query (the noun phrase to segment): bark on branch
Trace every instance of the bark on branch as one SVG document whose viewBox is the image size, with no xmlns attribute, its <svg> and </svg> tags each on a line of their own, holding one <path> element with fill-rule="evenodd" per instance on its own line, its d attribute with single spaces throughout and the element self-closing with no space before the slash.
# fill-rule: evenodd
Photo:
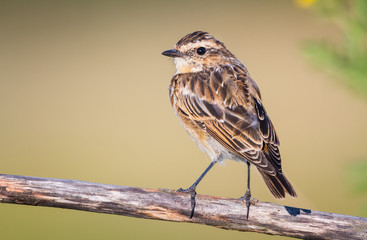
<svg viewBox="0 0 367 240">
<path fill-rule="evenodd" d="M 193 218 L 189 219 L 191 208 L 189 195 L 171 190 L 157 189 L 150 189 L 102 184 L 71 180 L 40 178 L 0 174 L 0 203 L 10 203 L 63 208 L 87 211 L 99 213 L 105 213 L 152 219 L 180 222 L 188 222 L 204 224 L 230 230 L 246 231 L 308 239 L 367 239 L 367 218 L 357 217 L 297 208 L 284 206 L 271 203 L 259 202 L 251 207 L 249 220 L 246 220 L 246 207 L 242 200 L 201 195 L 197 195 L 195 213 Z"/>
</svg>

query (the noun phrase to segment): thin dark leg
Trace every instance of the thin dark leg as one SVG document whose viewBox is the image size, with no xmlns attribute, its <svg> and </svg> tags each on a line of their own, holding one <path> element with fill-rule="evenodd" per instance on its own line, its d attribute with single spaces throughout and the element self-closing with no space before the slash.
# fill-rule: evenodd
<svg viewBox="0 0 367 240">
<path fill-rule="evenodd" d="M 250 164 L 251 163 L 247 162 L 247 189 L 244 197 L 245 197 L 246 204 L 247 210 L 247 220 L 249 216 L 250 204 L 251 193 L 250 190 Z"/>
<path fill-rule="evenodd" d="M 246 216 L 248 220 L 249 217 L 250 203 L 251 196 L 250 187 L 250 164 L 251 163 L 247 162 L 247 189 L 245 195 L 239 199 L 245 200 L 247 209 L 247 214 Z"/>
<path fill-rule="evenodd" d="M 196 195 L 196 190 L 195 190 L 197 186 L 203 178 L 216 163 L 216 161 L 212 161 L 208 167 L 205 170 L 194 183 L 192 186 L 186 189 L 183 189 L 181 188 L 176 191 L 190 193 L 191 197 L 191 203 L 192 211 L 191 209 L 190 220 L 193 216 L 196 203 L 195 199 Z"/>
</svg>

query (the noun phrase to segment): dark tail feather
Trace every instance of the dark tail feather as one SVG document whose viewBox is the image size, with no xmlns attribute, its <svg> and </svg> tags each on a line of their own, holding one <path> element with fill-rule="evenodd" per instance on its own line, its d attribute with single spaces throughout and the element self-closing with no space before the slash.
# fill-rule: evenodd
<svg viewBox="0 0 367 240">
<path fill-rule="evenodd" d="M 277 173 L 277 175 L 273 176 L 269 175 L 258 169 L 266 184 L 269 189 L 273 195 L 277 198 L 284 198 L 286 192 L 293 197 L 297 197 L 297 195 L 294 189 L 290 183 L 285 176 L 281 173 Z"/>
</svg>

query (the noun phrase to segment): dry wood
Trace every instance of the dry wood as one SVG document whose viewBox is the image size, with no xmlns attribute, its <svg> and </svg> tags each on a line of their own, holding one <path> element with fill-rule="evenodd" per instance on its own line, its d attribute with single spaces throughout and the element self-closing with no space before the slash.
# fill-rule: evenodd
<svg viewBox="0 0 367 240">
<path fill-rule="evenodd" d="M 204 224 L 225 229 L 254 232 L 308 239 L 367 239 L 367 218 L 357 217 L 297 208 L 284 206 L 271 203 L 259 202 L 250 207 L 250 218 L 246 221 L 246 207 L 242 200 L 201 195 L 197 195 L 197 202 L 194 217 L 190 220 L 189 216 L 191 208 L 189 195 L 171 190 L 151 189 L 101 184 L 72 180 L 40 178 L 0 174 L 0 202 L 63 208 L 144 218 L 181 222 L 188 222 Z"/>
</svg>

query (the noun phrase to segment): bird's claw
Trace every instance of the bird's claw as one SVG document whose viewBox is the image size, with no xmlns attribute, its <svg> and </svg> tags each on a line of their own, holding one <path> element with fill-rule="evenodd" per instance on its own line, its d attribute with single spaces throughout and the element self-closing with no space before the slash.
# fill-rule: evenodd
<svg viewBox="0 0 367 240">
<path fill-rule="evenodd" d="M 246 216 L 247 220 L 249 218 L 249 214 L 250 206 L 251 204 L 255 205 L 256 201 L 257 200 L 251 197 L 251 193 L 249 189 L 248 188 L 244 196 L 243 195 L 240 199 L 245 201 L 247 209 L 247 213 Z"/>
<path fill-rule="evenodd" d="M 178 192 L 189 193 L 191 198 L 191 207 L 192 209 L 190 215 L 190 219 L 192 218 L 194 213 L 196 202 L 195 197 L 196 199 L 196 194 L 197 194 L 195 190 L 195 188 L 190 188 L 192 187 L 185 189 L 183 189 L 181 188 L 176 191 Z"/>
</svg>

